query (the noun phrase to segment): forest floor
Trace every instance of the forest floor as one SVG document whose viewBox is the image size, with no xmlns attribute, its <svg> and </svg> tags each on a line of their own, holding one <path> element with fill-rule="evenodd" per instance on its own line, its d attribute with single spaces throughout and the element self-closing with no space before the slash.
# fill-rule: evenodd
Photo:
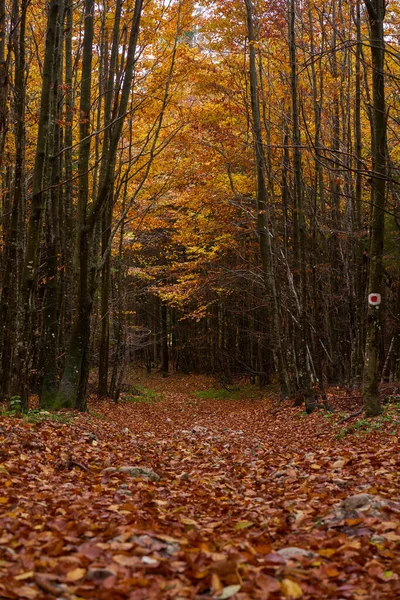
<svg viewBox="0 0 400 600">
<path fill-rule="evenodd" d="M 219 390 L 210 378 L 199 376 L 133 376 L 118 404 L 92 397 L 87 414 L 61 412 L 54 415 L 33 410 L 23 418 L 4 410 L 0 417 L 0 598 L 129 600 L 206 598 L 242 600 L 307 599 L 395 599 L 400 597 L 400 398 L 394 394 L 381 417 L 367 421 L 360 417 L 339 425 L 342 409 L 357 410 L 359 400 L 346 397 L 346 392 L 331 390 L 330 401 L 336 411 L 330 415 L 320 410 L 308 416 L 300 408 L 288 407 L 276 412 L 277 402 L 273 395 L 246 386 L 235 391 Z"/>
</svg>

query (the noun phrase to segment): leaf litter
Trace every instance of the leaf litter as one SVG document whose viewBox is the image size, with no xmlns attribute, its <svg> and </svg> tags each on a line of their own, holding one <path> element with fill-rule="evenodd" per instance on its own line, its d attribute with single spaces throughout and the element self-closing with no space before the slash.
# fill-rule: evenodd
<svg viewBox="0 0 400 600">
<path fill-rule="evenodd" d="M 290 407 L 274 415 L 274 401 L 261 395 L 229 401 L 196 398 L 195 391 L 210 384 L 206 378 L 173 376 L 165 380 L 155 377 L 150 382 L 161 395 L 155 403 L 114 403 L 93 399 L 90 405 L 95 414 L 75 414 L 70 424 L 47 419 L 32 423 L 4 416 L 0 420 L 0 598 L 52 599 L 197 599 L 272 600 L 280 598 L 393 599 L 400 597 L 400 461 L 397 430 L 389 427 L 337 439 L 338 427 L 321 412 L 308 416 Z"/>
</svg>

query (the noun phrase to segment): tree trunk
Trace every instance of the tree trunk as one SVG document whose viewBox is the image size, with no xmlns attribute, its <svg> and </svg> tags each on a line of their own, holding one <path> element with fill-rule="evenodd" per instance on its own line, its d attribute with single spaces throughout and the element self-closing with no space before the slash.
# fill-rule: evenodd
<svg viewBox="0 0 400 600">
<path fill-rule="evenodd" d="M 72 152 L 73 136 L 72 127 L 73 123 L 74 103 L 73 80 L 73 59 L 72 46 L 73 24 L 72 4 L 68 4 L 65 9 L 65 19 L 66 23 L 65 36 L 65 131 L 64 140 L 65 144 L 64 161 L 65 184 L 62 191 L 63 199 L 61 205 L 65 226 L 61 229 L 62 240 L 61 249 L 63 265 L 65 265 L 62 276 L 63 327 L 62 346 L 62 352 L 65 352 L 65 346 L 70 337 L 72 320 L 73 301 L 75 289 L 74 276 L 74 242 L 75 236 L 73 198 L 73 156 Z"/>
<path fill-rule="evenodd" d="M 357 35 L 357 41 L 355 75 L 355 105 L 354 110 L 355 132 L 356 175 L 355 194 L 353 210 L 353 231 L 355 235 L 355 239 L 353 244 L 354 268 L 354 305 L 355 305 L 353 350 L 352 355 L 352 380 L 354 385 L 358 387 L 361 382 L 363 364 L 364 338 L 364 319 L 365 291 L 363 279 L 363 242 L 362 237 L 363 233 L 362 212 L 362 172 L 363 168 L 362 157 L 361 101 L 361 25 L 360 0 L 356 0 L 356 15 L 355 15 Z"/>
<path fill-rule="evenodd" d="M 58 366 L 57 362 L 59 330 L 59 279 L 58 258 L 60 250 L 59 243 L 59 212 L 61 169 L 61 130 L 57 119 L 59 115 L 61 63 L 63 40 L 64 18 L 64 10 L 59 15 L 58 31 L 54 65 L 53 92 L 48 148 L 49 162 L 48 185 L 49 189 L 46 210 L 45 240 L 46 244 L 46 283 L 43 307 L 43 378 L 40 396 L 40 407 L 45 408 L 52 408 L 57 406 L 56 396 L 58 389 Z"/>
<path fill-rule="evenodd" d="M 3 167 L 3 158 L 7 132 L 8 112 L 8 107 L 7 103 L 8 97 L 8 92 L 9 76 L 8 74 L 9 62 L 6 56 L 6 4 L 5 0 L 0 0 L 0 171 Z M 13 27 L 17 24 L 13 23 Z"/>
<path fill-rule="evenodd" d="M 383 255 L 384 233 L 384 219 L 386 184 L 386 120 L 384 67 L 385 49 L 384 34 L 385 0 L 365 0 L 369 18 L 372 65 L 373 103 L 373 147 L 371 184 L 372 186 L 371 195 L 372 211 L 368 294 L 383 294 Z M 381 413 L 382 409 L 379 397 L 378 387 L 379 377 L 379 350 L 381 335 L 381 316 L 382 304 L 374 305 L 369 304 L 368 308 L 366 332 L 365 360 L 363 378 L 363 394 L 366 417 L 376 416 Z"/>
<path fill-rule="evenodd" d="M 109 251 L 102 269 L 101 288 L 101 311 L 100 315 L 101 323 L 101 335 L 99 353 L 99 396 L 107 396 L 108 390 L 109 350 L 110 328 L 110 312 L 109 307 L 111 263 L 111 255 Z M 104 140 L 104 153 L 109 150 L 111 141 L 111 129 L 110 129 L 112 105 L 114 97 L 115 81 L 116 77 L 120 31 L 120 22 L 122 1 L 118 0 L 116 5 L 112 47 L 106 86 L 104 112 L 104 125 L 106 129 Z M 107 198 L 102 217 L 102 256 L 107 252 L 111 232 L 113 207 L 114 199 L 112 186 L 109 186 Z M 105 161 L 102 161 L 101 182 L 103 182 L 106 175 L 104 171 L 106 167 Z"/>
<path fill-rule="evenodd" d="M 302 170 L 300 148 L 299 110 L 298 105 L 297 65 L 295 25 L 296 27 L 295 0 L 291 0 L 289 15 L 289 43 L 291 74 L 292 126 L 292 131 L 294 166 L 294 241 L 296 256 L 295 265 L 298 272 L 299 322 L 298 331 L 297 358 L 299 377 L 299 402 L 304 401 L 307 412 L 312 412 L 315 408 L 315 399 L 311 384 L 310 366 L 308 359 L 308 336 L 307 293 L 306 254 L 305 250 L 306 236 L 306 226 L 303 203 L 302 176 Z"/>
<path fill-rule="evenodd" d="M 85 369 L 84 364 L 90 340 L 90 318 L 93 300 L 91 294 L 89 277 L 90 267 L 90 256 L 91 234 L 86 230 L 87 209 L 89 193 L 90 121 L 92 69 L 92 48 L 94 31 L 93 16 L 94 0 L 85 0 L 85 24 L 83 45 L 80 110 L 80 141 L 78 166 L 79 180 L 78 213 L 79 249 L 79 280 L 78 303 L 78 316 L 73 328 L 69 345 L 67 360 L 59 391 L 54 402 L 60 406 L 76 407 L 81 386 L 81 372 Z M 85 399 L 79 408 L 85 409 Z"/>
<path fill-rule="evenodd" d="M 164 377 L 168 376 L 169 370 L 169 358 L 168 335 L 168 308 L 165 302 L 163 300 L 161 303 L 161 351 L 161 370 Z"/>
<path fill-rule="evenodd" d="M 2 353 L 0 392 L 0 398 L 8 397 L 10 393 L 11 366 L 15 347 L 15 326 L 19 296 L 19 278 L 21 267 L 19 260 L 23 254 L 23 229 L 19 225 L 24 222 L 25 210 L 24 178 L 25 174 L 25 51 L 25 36 L 27 0 L 22 0 L 20 13 L 18 10 L 18 3 L 15 2 L 13 13 L 13 25 L 15 29 L 13 46 L 15 61 L 15 100 L 14 104 L 15 118 L 15 157 L 14 186 L 11 213 L 10 233 L 5 250 L 4 272 L 1 299 L 0 328 L 0 346 Z M 16 25 L 19 20 L 19 31 Z"/>
<path fill-rule="evenodd" d="M 17 323 L 17 333 L 16 356 L 13 367 L 14 393 L 20 395 L 22 407 L 25 411 L 28 407 L 27 377 L 30 359 L 30 350 L 32 346 L 32 319 L 35 308 L 34 296 L 35 296 L 39 263 L 41 237 L 45 204 L 44 185 L 47 166 L 47 148 L 51 109 L 51 98 L 53 79 L 53 62 L 56 49 L 58 16 L 63 9 L 63 0 L 51 0 L 49 8 L 45 46 L 45 54 L 43 66 L 43 73 L 36 149 L 33 173 L 32 196 L 21 288 L 20 313 Z"/>
</svg>

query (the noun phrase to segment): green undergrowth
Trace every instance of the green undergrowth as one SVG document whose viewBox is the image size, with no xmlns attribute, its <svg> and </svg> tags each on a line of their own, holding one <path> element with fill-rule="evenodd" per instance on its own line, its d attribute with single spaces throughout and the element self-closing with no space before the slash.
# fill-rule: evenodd
<svg viewBox="0 0 400 600">
<path fill-rule="evenodd" d="M 162 393 L 157 392 L 149 388 L 146 388 L 142 386 L 137 386 L 128 392 L 122 393 L 119 398 L 119 402 L 124 403 L 152 404 L 160 401 L 163 397 Z"/>
<path fill-rule="evenodd" d="M 40 408 L 34 409 L 29 409 L 25 412 L 22 411 L 21 404 L 21 400 L 19 396 L 13 396 L 8 402 L 7 404 L 3 404 L 0 408 L 0 417 L 11 417 L 24 419 L 23 420 L 28 423 L 35 423 L 45 421 L 51 421 L 63 423 L 71 423 L 73 420 L 73 412 L 64 410 L 62 411 L 48 411 Z"/>
<path fill-rule="evenodd" d="M 105 415 L 99 412 L 91 410 L 88 410 L 89 415 L 93 418 L 99 420 L 106 420 L 107 418 Z"/>
<path fill-rule="evenodd" d="M 349 435 L 359 434 L 360 435 L 379 430 L 385 430 L 394 436 L 400 431 L 400 403 L 396 401 L 396 403 L 385 406 L 382 414 L 373 418 L 360 418 L 356 421 L 340 428 L 340 430 L 336 435 L 337 440 Z"/>
<path fill-rule="evenodd" d="M 199 399 L 229 400 L 236 400 L 257 399 L 260 395 L 260 390 L 252 386 L 237 387 L 233 386 L 232 387 L 222 388 L 211 388 L 194 392 L 194 395 Z"/>
</svg>

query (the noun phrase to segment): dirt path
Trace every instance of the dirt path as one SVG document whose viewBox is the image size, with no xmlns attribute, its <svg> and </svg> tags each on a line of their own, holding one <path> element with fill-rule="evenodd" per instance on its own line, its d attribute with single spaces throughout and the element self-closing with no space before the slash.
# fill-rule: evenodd
<svg viewBox="0 0 400 600">
<path fill-rule="evenodd" d="M 157 378 L 141 381 L 141 397 L 128 391 L 119 406 L 105 401 L 92 404 L 92 414 L 75 416 L 71 424 L 48 420 L 33 423 L 7 418 L 0 419 L 1 456 L 0 461 L 0 598 L 130 599 L 233 598 L 237 600 L 292 598 L 394 599 L 400 597 L 400 538 L 399 469 L 397 412 L 393 409 L 383 427 L 362 435 L 348 435 L 336 440 L 338 429 L 323 413 L 307 416 L 293 407 L 272 416 L 273 403 L 254 392 L 229 399 L 198 398 L 194 391 L 209 389 L 208 378 Z M 147 468 L 154 481 L 149 478 L 111 470 L 113 467 Z M 143 388 L 144 383 L 155 390 L 155 395 Z"/>
</svg>

